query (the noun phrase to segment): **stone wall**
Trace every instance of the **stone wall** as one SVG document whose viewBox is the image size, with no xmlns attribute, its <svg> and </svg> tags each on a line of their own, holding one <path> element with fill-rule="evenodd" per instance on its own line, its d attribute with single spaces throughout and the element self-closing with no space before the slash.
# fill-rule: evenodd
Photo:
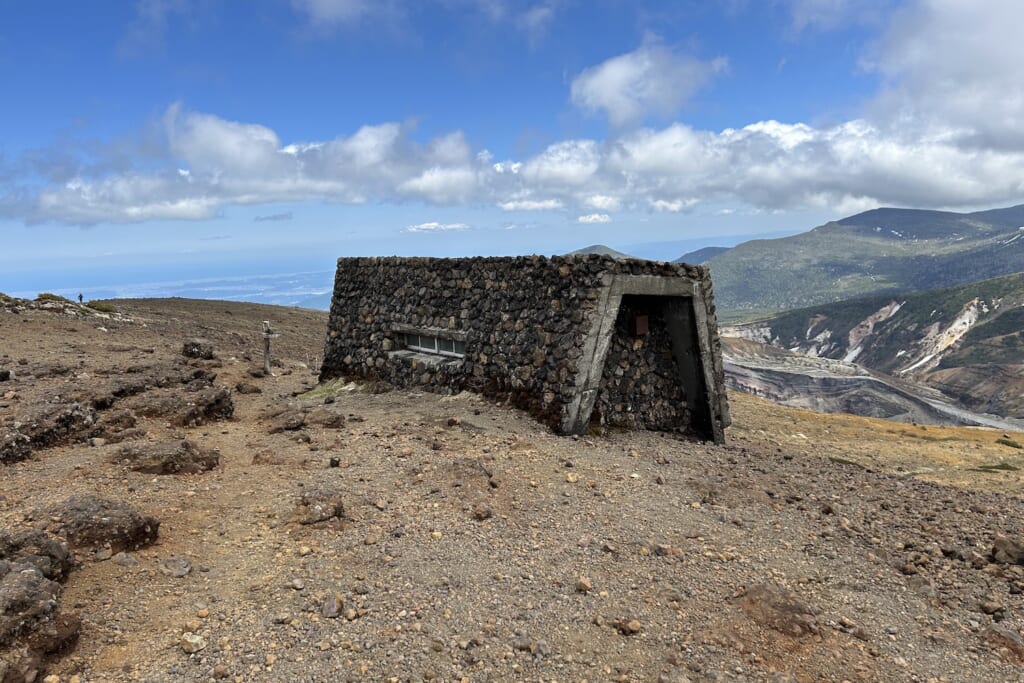
<svg viewBox="0 0 1024 683">
<path fill-rule="evenodd" d="M 581 404 L 588 414 L 595 397 L 585 395 L 593 362 L 603 362 L 604 348 L 594 338 L 610 332 L 601 317 L 608 314 L 610 286 L 616 277 L 684 281 L 693 287 L 707 325 L 708 371 L 716 405 L 711 409 L 719 433 L 729 421 L 722 391 L 721 361 L 708 273 L 704 268 L 638 260 L 619 261 L 598 255 L 578 256 L 444 259 L 422 258 L 339 258 L 321 380 L 344 376 L 383 381 L 398 386 L 445 392 L 468 390 L 508 399 L 558 431 L 579 431 L 569 423 Z M 457 358 L 414 352 L 404 347 L 407 332 L 465 343 L 464 357 Z"/>
</svg>

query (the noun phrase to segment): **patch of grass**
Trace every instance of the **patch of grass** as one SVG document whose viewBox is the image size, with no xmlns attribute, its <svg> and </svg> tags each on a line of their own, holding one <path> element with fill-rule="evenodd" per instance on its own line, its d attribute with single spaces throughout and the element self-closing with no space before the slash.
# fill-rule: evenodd
<svg viewBox="0 0 1024 683">
<path fill-rule="evenodd" d="M 105 301 L 88 301 L 85 305 L 90 308 L 99 312 L 106 313 L 115 313 L 117 309 L 113 304 Z"/>
<path fill-rule="evenodd" d="M 37 295 L 36 301 L 54 301 L 62 303 L 66 303 L 70 304 L 74 302 L 62 296 L 48 292 L 44 292 Z"/>
<path fill-rule="evenodd" d="M 315 388 L 297 397 L 301 400 L 316 401 L 321 401 L 329 397 L 334 397 L 354 391 L 375 394 L 388 392 L 389 388 L 383 381 L 352 379 L 343 377 L 326 381 L 320 384 Z"/>
<path fill-rule="evenodd" d="M 971 471 L 987 473 L 992 473 L 1006 471 L 1019 471 L 1020 468 L 1009 463 L 1003 462 L 986 465 L 981 465 L 976 468 L 972 468 Z"/>
<path fill-rule="evenodd" d="M 1024 448 L 1020 443 L 1013 439 L 1006 437 L 1001 437 L 996 439 L 996 443 L 1018 449 Z"/>
<path fill-rule="evenodd" d="M 932 442 L 941 442 L 956 441 L 960 439 L 955 436 L 940 436 L 912 431 L 904 429 L 898 430 L 885 430 L 889 433 L 898 435 L 902 437 L 912 438 Z"/>
</svg>

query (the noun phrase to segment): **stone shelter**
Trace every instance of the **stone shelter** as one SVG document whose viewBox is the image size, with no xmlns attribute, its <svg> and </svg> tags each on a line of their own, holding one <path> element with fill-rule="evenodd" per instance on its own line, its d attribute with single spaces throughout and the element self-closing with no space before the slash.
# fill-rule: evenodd
<svg viewBox="0 0 1024 683">
<path fill-rule="evenodd" d="M 371 257 L 339 259 L 320 381 L 345 377 L 381 381 L 396 386 L 451 393 L 467 390 L 510 401 L 562 434 L 583 434 L 593 422 L 623 428 L 686 432 L 704 440 L 722 442 L 729 420 L 710 275 L 706 267 L 584 254 L 563 256 L 444 258 Z"/>
</svg>

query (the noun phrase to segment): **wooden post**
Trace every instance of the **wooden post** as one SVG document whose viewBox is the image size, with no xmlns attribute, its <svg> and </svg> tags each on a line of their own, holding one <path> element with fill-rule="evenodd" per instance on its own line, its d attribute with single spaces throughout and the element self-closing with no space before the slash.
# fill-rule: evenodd
<svg viewBox="0 0 1024 683">
<path fill-rule="evenodd" d="M 273 376 L 271 369 L 271 357 L 270 352 L 271 338 L 278 336 L 270 327 L 270 321 L 263 321 L 264 358 L 264 372 L 266 376 Z"/>
</svg>

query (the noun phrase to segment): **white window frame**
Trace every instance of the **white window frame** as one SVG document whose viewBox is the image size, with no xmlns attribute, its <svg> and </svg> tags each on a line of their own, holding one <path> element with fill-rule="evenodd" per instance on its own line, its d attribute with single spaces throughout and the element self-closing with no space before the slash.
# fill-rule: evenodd
<svg viewBox="0 0 1024 683">
<path fill-rule="evenodd" d="M 411 351 L 456 358 L 463 358 L 465 354 L 465 342 L 429 334 L 410 332 L 402 332 L 402 341 L 405 348 Z M 450 342 L 452 350 L 442 349 L 442 342 Z M 457 350 L 461 347 L 461 351 Z"/>
</svg>

